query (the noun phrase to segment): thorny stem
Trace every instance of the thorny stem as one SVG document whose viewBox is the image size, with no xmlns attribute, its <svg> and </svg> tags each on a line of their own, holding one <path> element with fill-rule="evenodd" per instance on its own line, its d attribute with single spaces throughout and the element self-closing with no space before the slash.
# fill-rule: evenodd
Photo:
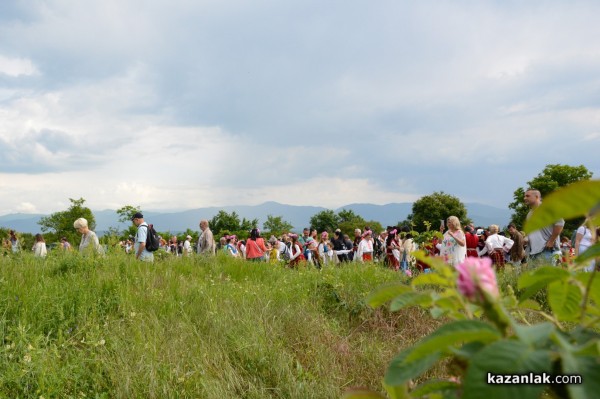
<svg viewBox="0 0 600 399">
<path fill-rule="evenodd" d="M 536 309 L 524 309 L 522 310 L 527 311 L 541 315 L 543 317 L 554 324 L 555 326 L 564 331 L 563 327 L 557 319 L 546 313 L 542 311 L 534 310 Z"/>
</svg>

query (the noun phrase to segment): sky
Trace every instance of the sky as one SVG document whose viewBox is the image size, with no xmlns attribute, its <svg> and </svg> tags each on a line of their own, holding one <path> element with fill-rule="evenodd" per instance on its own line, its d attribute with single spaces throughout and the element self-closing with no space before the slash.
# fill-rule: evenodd
<svg viewBox="0 0 600 399">
<path fill-rule="evenodd" d="M 192 209 L 211 206 L 254 205 L 267 201 L 334 208 L 347 204 L 409 202 L 439 190 L 454 195 L 464 202 L 478 202 L 504 208 L 512 201 L 513 192 L 541 172 L 547 164 L 584 165 L 600 178 L 600 1 L 555 1 L 245 0 L 42 0 L 0 1 L 0 215 L 14 213 L 47 213 L 67 209 L 70 198 L 84 198 L 91 209 L 116 209 L 129 204 L 148 210 Z"/>
</svg>

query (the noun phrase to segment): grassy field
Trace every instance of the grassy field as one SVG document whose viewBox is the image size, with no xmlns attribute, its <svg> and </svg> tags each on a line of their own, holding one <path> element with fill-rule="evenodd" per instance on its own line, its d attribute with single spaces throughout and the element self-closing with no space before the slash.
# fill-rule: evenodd
<svg viewBox="0 0 600 399">
<path fill-rule="evenodd" d="M 424 310 L 414 308 L 390 315 L 385 309 L 372 310 L 364 304 L 364 298 L 372 289 L 401 276 L 376 265 L 354 265 L 327 268 L 321 271 L 310 268 L 291 270 L 275 265 L 251 263 L 229 259 L 170 259 L 150 264 L 138 262 L 124 255 L 114 254 L 102 259 L 85 259 L 75 256 L 53 254 L 43 261 L 27 255 L 0 258 L 0 397 L 13 398 L 260 398 L 337 398 L 349 387 L 360 386 L 382 391 L 381 381 L 390 359 L 403 348 L 434 330 L 437 325 Z"/>
</svg>

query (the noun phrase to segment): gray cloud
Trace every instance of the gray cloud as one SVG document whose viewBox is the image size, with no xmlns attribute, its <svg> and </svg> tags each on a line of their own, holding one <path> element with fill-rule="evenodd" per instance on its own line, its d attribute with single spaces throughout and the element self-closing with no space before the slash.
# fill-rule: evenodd
<svg viewBox="0 0 600 399">
<path fill-rule="evenodd" d="M 218 186 L 224 196 L 237 186 L 246 190 L 242 200 L 285 195 L 281 188 L 296 185 L 336 187 L 345 195 L 340 204 L 362 193 L 342 190 L 335 179 L 350 179 L 359 190 L 367 187 L 381 197 L 428 194 L 436 189 L 498 205 L 509 203 L 515 188 L 533 177 L 548 163 L 585 164 L 599 174 L 595 149 L 600 139 L 599 101 L 600 57 L 589 39 L 600 34 L 596 18 L 600 5 L 592 1 L 581 1 L 576 8 L 558 1 L 538 5 L 507 2 L 352 2 L 281 2 L 268 0 L 253 2 L 128 1 L 114 3 L 94 1 L 74 4 L 52 1 L 25 8 L 12 1 L 0 6 L 0 56 L 29 59 L 39 72 L 37 76 L 0 77 L 0 143 L 0 156 L 5 160 L 1 173 L 36 173 L 87 170 L 90 176 L 122 174 L 131 158 L 156 159 L 179 170 L 147 182 L 175 194 L 185 183 L 197 187 Z M 148 192 L 130 183 L 108 180 L 104 183 Z M 216 206 L 232 200 L 210 196 Z M 174 178 L 185 171 L 195 179 Z"/>
</svg>

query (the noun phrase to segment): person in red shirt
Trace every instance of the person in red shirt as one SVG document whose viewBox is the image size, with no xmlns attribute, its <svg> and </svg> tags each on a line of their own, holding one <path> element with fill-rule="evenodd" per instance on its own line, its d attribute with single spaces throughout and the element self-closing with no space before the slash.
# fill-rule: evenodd
<svg viewBox="0 0 600 399">
<path fill-rule="evenodd" d="M 479 258 L 478 252 L 478 248 L 479 238 L 474 232 L 472 226 L 465 226 L 465 233 L 467 252 L 467 257 L 472 257 Z"/>
<path fill-rule="evenodd" d="M 255 227 L 251 232 L 249 237 L 246 243 L 246 259 L 250 261 L 265 261 L 265 256 L 264 256 L 267 251 L 264 240 L 260 235 L 260 231 Z"/>
</svg>

